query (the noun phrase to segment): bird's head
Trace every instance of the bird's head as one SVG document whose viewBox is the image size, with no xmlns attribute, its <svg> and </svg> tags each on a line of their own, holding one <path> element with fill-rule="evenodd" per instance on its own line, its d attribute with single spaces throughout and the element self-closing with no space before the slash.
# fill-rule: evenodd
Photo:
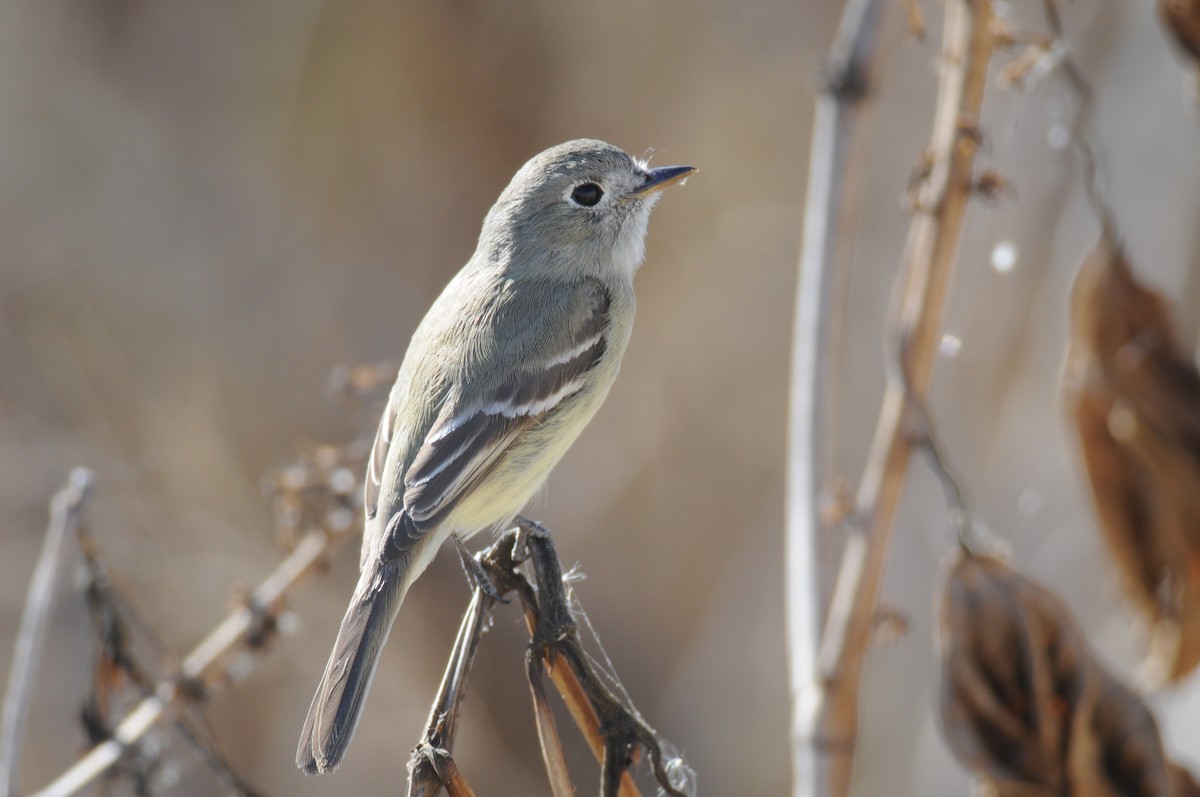
<svg viewBox="0 0 1200 797">
<path fill-rule="evenodd" d="M 497 251 L 508 250 L 508 260 L 517 267 L 564 274 L 626 275 L 631 277 L 644 257 L 644 240 L 649 214 L 664 188 L 683 180 L 697 170 L 689 166 L 654 167 L 603 141 L 581 139 L 554 146 L 531 159 L 518 171 L 487 216 L 481 235 L 481 248 L 490 247 Z"/>
</svg>

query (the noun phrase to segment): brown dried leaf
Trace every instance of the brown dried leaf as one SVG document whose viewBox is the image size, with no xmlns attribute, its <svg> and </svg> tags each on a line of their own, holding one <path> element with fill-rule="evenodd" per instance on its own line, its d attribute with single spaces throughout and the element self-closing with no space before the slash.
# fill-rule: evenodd
<svg viewBox="0 0 1200 797">
<path fill-rule="evenodd" d="M 942 610 L 943 663 L 940 706 L 944 733 L 952 751 L 967 767 L 994 781 L 1003 794 L 1063 794 L 1068 784 L 1066 766 L 1073 714 L 1083 692 L 1088 654 L 1086 644 L 1069 615 L 1054 596 L 994 558 L 964 555 L 953 567 L 947 579 Z"/>
<path fill-rule="evenodd" d="M 1200 376 L 1188 352 L 1174 335 L 1165 299 L 1137 282 L 1122 251 L 1103 242 L 1085 259 L 1072 289 L 1072 334 L 1063 393 L 1074 421 L 1105 540 L 1121 570 L 1128 594 L 1154 625 L 1174 624 L 1178 643 L 1159 669 L 1175 680 L 1190 672 L 1200 660 Z"/>
<path fill-rule="evenodd" d="M 1176 41 L 1193 60 L 1200 63 L 1200 0 L 1159 0 L 1158 9 L 1162 21 Z"/>
</svg>

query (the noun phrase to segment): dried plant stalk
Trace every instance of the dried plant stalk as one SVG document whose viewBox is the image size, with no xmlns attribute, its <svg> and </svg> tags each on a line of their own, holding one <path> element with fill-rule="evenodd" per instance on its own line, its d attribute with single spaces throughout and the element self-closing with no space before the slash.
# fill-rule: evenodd
<svg viewBox="0 0 1200 797">
<path fill-rule="evenodd" d="M 71 474 L 66 485 L 55 494 L 51 502 L 51 515 L 40 555 L 32 577 L 16 642 L 0 723 L 0 788 L 7 797 L 12 797 L 20 792 L 19 770 L 22 745 L 34 686 L 54 604 L 54 589 L 58 570 L 65 553 L 73 549 L 73 536 L 80 527 L 82 510 L 94 484 L 94 475 L 85 468 L 76 468 Z"/>
<path fill-rule="evenodd" d="M 451 795 L 468 794 L 469 787 L 455 765 L 451 754 L 471 668 L 481 636 L 496 602 L 508 593 L 517 593 L 532 640 L 525 659 L 547 774 L 556 797 L 574 794 L 558 733 L 545 694 L 542 676 L 547 669 L 601 765 L 601 794 L 605 797 L 638 797 L 641 793 L 627 770 L 637 759 L 636 750 L 646 750 L 662 793 L 683 797 L 691 783 L 677 783 L 664 762 L 661 740 L 633 708 L 622 705 L 606 686 L 583 652 L 557 555 L 546 530 L 538 524 L 519 518 L 519 531 L 512 530 L 474 557 L 473 567 L 487 583 L 477 584 L 469 608 L 463 620 L 423 736 L 410 757 L 408 797 L 433 797 L 443 786 Z M 535 579 L 532 583 L 521 567 L 525 561 L 530 561 Z"/>
<path fill-rule="evenodd" d="M 817 740 L 824 677 L 818 662 L 822 625 L 830 604 L 830 573 L 834 560 L 831 525 L 823 500 L 833 478 L 831 439 L 834 426 L 834 363 L 842 324 L 853 224 L 855 172 L 862 160 L 851 157 L 865 130 L 862 119 L 883 3 L 879 0 L 846 0 L 834 43 L 827 59 L 824 88 L 816 100 L 797 287 L 790 397 L 786 543 L 788 640 L 792 697 L 792 762 L 796 795 L 821 793 L 831 774 L 829 758 Z"/>
<path fill-rule="evenodd" d="M 174 716 L 177 705 L 227 683 L 229 664 L 237 652 L 262 650 L 274 632 L 276 615 L 282 610 L 287 593 L 310 573 L 324 565 L 334 550 L 354 535 L 349 534 L 360 490 L 353 473 L 362 473 L 365 462 L 365 449 L 361 444 L 344 447 L 320 446 L 309 457 L 281 474 L 273 485 L 280 525 L 295 545 L 287 557 L 182 660 L 177 673 L 156 683 L 152 691 L 115 725 L 110 739 L 94 746 L 61 775 L 31 797 L 67 797 L 85 790 L 106 774 L 145 733 L 162 721 Z M 300 527 L 311 529 L 296 537 Z"/>
<path fill-rule="evenodd" d="M 943 599 L 941 633 L 942 655 L 941 714 L 944 735 L 955 757 L 1006 796 L 1118 797 L 1135 794 L 1150 797 L 1186 797 L 1196 787 L 1189 773 L 1166 758 L 1155 719 L 1140 699 L 1096 662 L 1071 614 L 1053 594 L 995 558 L 959 553 L 948 572 Z"/>
<path fill-rule="evenodd" d="M 914 193 L 914 213 L 903 255 L 899 304 L 888 341 L 899 351 L 900 373 L 891 374 L 879 414 L 874 441 L 858 491 L 856 509 L 864 527 L 848 539 L 822 639 L 809 724 L 797 729 L 797 744 L 813 748 L 819 771 L 816 784 L 797 781 L 797 794 L 816 794 L 840 797 L 849 793 L 858 723 L 859 684 L 888 551 L 891 529 L 916 444 L 909 429 L 913 406 L 922 403 L 933 366 L 947 292 L 967 206 L 975 186 L 974 165 L 980 139 L 976 124 L 980 117 L 989 66 L 996 43 L 990 0 L 947 0 L 945 10 L 939 80 L 927 167 Z"/>
<path fill-rule="evenodd" d="M 1127 594 L 1152 623 L 1159 638 L 1171 641 L 1156 647 L 1150 671 L 1175 681 L 1193 670 L 1200 661 L 1200 374 L 1174 333 L 1165 299 L 1138 283 L 1120 246 L 1105 238 L 1084 261 L 1072 289 L 1072 335 L 1064 377 L 1064 397 L 1075 426 L 1105 540 L 1120 569 Z"/>
<path fill-rule="evenodd" d="M 408 797 L 435 796 L 443 786 L 453 795 L 456 789 L 471 789 L 449 753 L 455 740 L 469 676 L 483 631 L 489 623 L 495 600 L 476 587 L 462 620 L 421 740 L 412 750 L 408 768 L 409 772 Z"/>
</svg>

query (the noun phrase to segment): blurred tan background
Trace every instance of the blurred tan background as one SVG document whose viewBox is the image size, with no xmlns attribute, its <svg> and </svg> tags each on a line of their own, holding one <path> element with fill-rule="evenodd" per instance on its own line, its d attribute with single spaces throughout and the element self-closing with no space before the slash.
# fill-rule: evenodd
<svg viewBox="0 0 1200 797">
<path fill-rule="evenodd" d="M 789 784 L 782 547 L 785 417 L 794 280 L 813 91 L 839 6 L 831 2 L 659 3 L 205 3 L 46 0 L 0 5 L 0 677 L 4 674 L 51 494 L 78 463 L 99 474 L 91 518 L 97 539 L 170 645 L 183 652 L 222 616 L 236 590 L 264 575 L 280 557 L 260 480 L 310 441 L 345 442 L 376 422 L 331 398 L 327 376 L 336 365 L 399 358 L 424 309 L 472 251 L 482 216 L 515 170 L 533 153 L 571 137 L 590 136 L 702 172 L 658 205 L 638 286 L 639 322 L 617 387 L 530 513 L 554 528 L 561 558 L 587 572 L 579 592 L 624 682 L 647 719 L 698 769 L 701 794 L 785 794 Z M 1012 544 L 1018 561 L 1064 594 L 1115 669 L 1129 668 L 1138 634 L 1111 583 L 1054 387 L 1064 339 L 1069 275 L 1095 235 L 1062 137 L 1071 99 L 1053 77 L 1029 94 L 990 93 L 984 161 L 1014 181 L 1016 198 L 974 206 L 946 322 L 951 341 L 935 378 L 933 408 L 983 524 Z M 212 699 L 211 715 L 238 771 L 266 794 L 397 794 L 468 592 L 454 552 L 445 551 L 405 603 L 347 762 L 335 776 L 305 780 L 291 764 L 297 733 L 356 574 L 349 550 L 327 575 L 308 583 L 293 600 L 300 623 L 244 679 Z M 1178 58 L 1146 4 L 1111 2 L 1067 7 L 1069 31 L 1096 86 L 1107 177 L 1135 263 L 1152 283 L 1184 302 L 1179 321 L 1196 337 L 1199 128 Z M 895 19 L 883 36 L 882 72 L 842 376 L 842 467 L 857 476 L 882 385 L 881 320 L 907 219 L 898 201 L 927 135 L 939 4 L 929 2 L 930 42 L 911 43 Z M 918 467 L 894 551 L 885 599 L 909 617 L 911 634 L 871 656 L 858 793 L 964 794 L 966 780 L 941 747 L 932 715 L 931 584 L 946 541 L 937 485 Z M 480 654 L 456 758 L 481 794 L 546 794 L 522 672 L 524 636 L 512 612 L 501 610 Z M 76 756 L 88 647 L 85 611 L 68 600 L 57 615 L 25 761 L 25 785 L 42 785 Z M 1176 749 L 1200 764 L 1200 696 L 1194 688 L 1160 701 Z M 219 793 L 199 765 L 178 774 L 180 794 Z M 594 792 L 595 768 L 574 750 L 579 792 Z M 997 243 L 1016 248 L 1011 271 L 990 265 Z M 1015 24 L 1037 21 L 1027 4 L 1009 3 Z"/>
</svg>

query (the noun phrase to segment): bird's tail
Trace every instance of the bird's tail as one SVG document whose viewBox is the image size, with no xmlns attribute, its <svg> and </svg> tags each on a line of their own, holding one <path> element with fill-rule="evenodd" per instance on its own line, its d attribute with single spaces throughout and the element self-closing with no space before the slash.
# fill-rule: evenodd
<svg viewBox="0 0 1200 797">
<path fill-rule="evenodd" d="M 329 772 L 338 766 L 354 732 L 385 641 L 411 580 L 411 570 L 401 562 L 383 564 L 362 579 L 341 624 L 332 652 L 304 723 L 296 758 L 297 767 L 309 774 Z"/>
</svg>

